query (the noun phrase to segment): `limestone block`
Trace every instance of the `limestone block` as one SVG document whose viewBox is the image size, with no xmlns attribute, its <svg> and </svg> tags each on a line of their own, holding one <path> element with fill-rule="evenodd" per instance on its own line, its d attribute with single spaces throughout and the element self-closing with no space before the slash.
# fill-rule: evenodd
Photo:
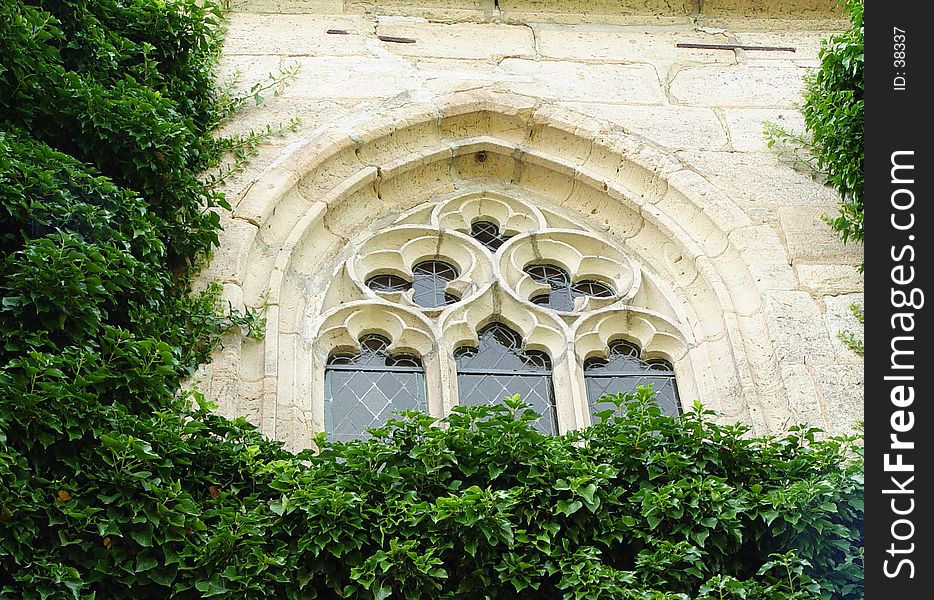
<svg viewBox="0 0 934 600">
<path fill-rule="evenodd" d="M 251 88 L 258 83 L 266 83 L 279 75 L 280 69 L 284 66 L 281 57 L 274 55 L 246 56 L 242 55 L 230 55 L 222 53 L 217 65 L 216 70 L 218 85 L 233 96 L 248 96 Z M 265 96 L 273 96 L 273 91 L 265 92 Z M 295 62 L 288 62 L 290 66 Z"/>
<path fill-rule="evenodd" d="M 221 252 L 216 252 L 207 268 L 202 272 L 202 276 L 217 280 L 223 283 L 242 283 L 245 274 L 247 257 L 247 252 L 251 247 L 258 231 L 255 225 L 244 220 L 233 218 L 228 211 L 219 211 L 220 222 L 223 229 L 220 235 L 220 242 L 225 250 Z"/>
<path fill-rule="evenodd" d="M 524 115 L 507 115 L 484 110 L 454 115 L 440 119 L 440 128 L 442 136 L 446 139 L 455 140 L 482 136 L 488 138 L 494 139 L 504 144 L 519 145 L 525 143 L 529 136 L 529 125 Z"/>
<path fill-rule="evenodd" d="M 668 217 L 685 233 L 702 248 L 703 254 L 709 256 L 717 256 L 722 253 L 728 244 L 727 234 L 730 228 L 721 229 L 718 223 L 705 214 L 703 205 L 696 202 L 694 198 L 686 195 L 671 187 L 666 195 L 654 205 L 657 209 Z"/>
<path fill-rule="evenodd" d="M 230 9 L 234 12 L 248 12 L 282 14 L 297 13 L 317 13 L 336 14 L 342 12 L 344 2 L 340 0 L 230 0 Z"/>
<path fill-rule="evenodd" d="M 804 69 L 793 65 L 777 64 L 764 66 L 709 66 L 686 68 L 678 71 L 671 82 L 669 92 L 673 102 L 691 106 L 748 107 L 764 107 L 793 108 L 801 103 L 802 97 Z"/>
<path fill-rule="evenodd" d="M 414 39 L 416 43 L 400 43 L 384 42 L 384 47 L 391 52 L 404 56 L 419 57 L 466 59 L 491 59 L 505 56 L 534 58 L 535 48 L 532 32 L 528 27 L 511 25 L 459 23 L 439 23 L 422 20 L 395 18 L 379 18 L 377 29 L 378 35 Z"/>
<path fill-rule="evenodd" d="M 687 149 L 718 150 L 725 148 L 728 140 L 724 130 L 713 109 L 705 108 L 665 106 L 634 106 L 622 104 L 596 103 L 575 103 L 565 104 L 582 113 L 605 119 L 622 126 L 625 130 L 643 137 L 652 142 L 670 149 L 678 150 Z"/>
<path fill-rule="evenodd" d="M 574 184 L 572 177 L 537 164 L 520 161 L 518 178 L 515 183 L 532 194 L 546 199 L 553 204 L 560 205 L 567 199 L 571 192 Z"/>
<path fill-rule="evenodd" d="M 365 40 L 373 35 L 373 25 L 363 16 L 307 14 L 267 14 L 233 13 L 227 23 L 228 30 L 224 40 L 224 55 L 237 55 L 341 56 L 367 54 Z M 348 31 L 347 35 L 327 34 L 328 30 Z"/>
<path fill-rule="evenodd" d="M 818 207 L 818 211 L 834 212 L 838 199 L 835 192 L 813 180 L 810 176 L 797 171 L 774 154 L 753 152 L 712 152 L 686 151 L 677 155 L 691 165 L 714 185 L 722 190 L 744 209 L 778 206 L 788 206 L 792 212 L 800 207 Z"/>
<path fill-rule="evenodd" d="M 562 206 L 585 216 L 590 224 L 602 231 L 611 231 L 614 236 L 621 241 L 631 237 L 639 232 L 644 225 L 642 216 L 637 207 L 626 206 L 602 191 L 576 181 L 571 193 Z"/>
<path fill-rule="evenodd" d="M 793 291 L 769 291 L 764 294 L 764 310 L 780 364 L 806 364 L 817 369 L 822 369 L 836 362 L 836 354 L 826 328 L 815 326 L 823 321 L 823 315 L 815 300 L 808 293 Z"/>
<path fill-rule="evenodd" d="M 855 433 L 858 429 L 858 424 L 863 421 L 864 403 L 864 370 L 861 364 L 848 364 L 844 365 L 829 365 L 816 370 L 816 376 L 818 383 L 828 415 L 831 433 Z"/>
<path fill-rule="evenodd" d="M 826 430 L 830 425 L 827 420 L 827 414 L 824 406 L 818 384 L 814 379 L 814 371 L 805 365 L 795 364 L 781 366 L 781 374 L 788 397 L 788 405 L 790 421 L 787 425 L 806 425 Z"/>
<path fill-rule="evenodd" d="M 864 327 L 852 313 L 850 306 L 854 304 L 861 307 L 864 305 L 863 294 L 858 293 L 835 296 L 827 296 L 822 298 L 825 308 L 825 321 L 829 335 L 837 352 L 839 363 L 862 364 L 863 358 L 848 348 L 838 336 L 842 333 L 846 333 L 854 336 L 859 339 L 863 339 Z"/>
<path fill-rule="evenodd" d="M 507 82 L 507 86 L 516 93 L 545 98 L 553 98 L 570 101 L 620 102 L 640 104 L 661 104 L 664 99 L 655 69 L 649 65 L 639 64 L 603 64 L 597 65 L 574 62 L 540 62 L 532 60 L 507 58 L 499 64 L 505 74 L 523 76 L 523 81 Z"/>
<path fill-rule="evenodd" d="M 605 23 L 689 23 L 693 4 L 688 0 L 677 0 L 666 2 L 651 0 L 591 0 L 584 4 L 571 0 L 498 0 L 498 5 L 503 19 L 510 22 Z"/>
<path fill-rule="evenodd" d="M 664 30 L 660 27 L 628 27 L 590 24 L 573 26 L 537 23 L 530 26 L 535 30 L 539 53 L 546 58 L 561 60 L 595 62 L 636 63 L 677 62 L 718 63 L 726 65 L 735 63 L 735 53 L 720 50 L 678 48 L 677 43 L 728 43 L 728 37 L 723 34 L 708 34 L 685 27 L 674 31 Z"/>
<path fill-rule="evenodd" d="M 795 110 L 767 109 L 738 109 L 731 108 L 722 110 L 729 135 L 730 143 L 733 150 L 745 152 L 774 152 L 767 147 L 768 140 L 764 133 L 766 122 L 773 123 L 791 133 L 802 133 L 804 129 L 804 122 L 802 112 Z"/>
<path fill-rule="evenodd" d="M 458 178 L 466 180 L 496 182 L 511 179 L 516 169 L 516 160 L 510 156 L 486 151 L 481 151 L 461 155 L 454 158 L 451 167 Z"/>
<path fill-rule="evenodd" d="M 293 58 L 290 62 L 300 65 L 300 69 L 295 80 L 285 89 L 284 96 L 291 97 L 338 99 L 351 98 L 389 98 L 418 86 L 420 80 L 415 69 L 401 57 L 395 57 L 388 53 L 377 57 L 369 56 L 309 57 L 305 56 Z"/>
<path fill-rule="evenodd" d="M 326 125 L 367 105 L 368 99 L 351 98 L 336 102 L 322 99 L 311 101 L 305 98 L 268 97 L 262 104 L 247 106 L 238 111 L 234 118 L 227 120 L 216 132 L 217 136 L 240 135 L 247 135 L 252 132 L 261 133 L 269 126 L 275 129 L 288 126 L 291 119 L 299 119 L 300 122 L 295 132 L 284 131 L 282 135 L 269 138 L 268 147 L 273 154 L 270 158 L 264 147 L 261 152 L 264 156 L 255 157 L 251 162 L 251 168 L 255 165 L 264 166 L 277 157 L 275 152 L 282 152 L 286 146 L 306 139 L 309 132 Z"/>
<path fill-rule="evenodd" d="M 734 229 L 747 226 L 751 224 L 749 220 L 738 208 L 731 197 L 720 189 L 713 185 L 704 176 L 686 168 L 670 175 L 668 179 L 669 192 L 666 197 L 670 196 L 682 197 L 702 211 L 704 215 L 718 229 L 724 232 L 728 232 Z"/>
<path fill-rule="evenodd" d="M 241 342 L 239 349 L 239 376 L 243 381 L 252 383 L 257 382 L 261 382 L 264 376 L 264 360 L 265 344 L 264 340 L 255 340 L 244 338 Z M 255 395 L 250 397 L 258 399 L 261 394 L 261 387 Z"/>
<path fill-rule="evenodd" d="M 795 270 L 802 290 L 810 292 L 816 296 L 833 296 L 841 294 L 848 294 L 862 291 L 864 284 L 864 278 L 855 265 L 821 264 L 806 264 L 800 263 L 795 265 Z"/>
<path fill-rule="evenodd" d="M 836 210 L 820 207 L 802 206 L 800 207 L 783 207 L 779 209 L 780 222 L 788 252 L 794 264 L 800 261 L 815 263 L 858 265 L 862 260 L 862 247 L 854 243 L 844 244 L 837 235 L 820 217 L 825 214 L 836 214 Z"/>
<path fill-rule="evenodd" d="M 414 206 L 420 202 L 423 197 L 435 197 L 452 192 L 456 189 L 455 183 L 452 179 L 451 166 L 448 161 L 441 161 L 414 168 L 404 174 L 382 182 L 378 190 L 381 202 L 381 210 L 378 214 L 386 215 L 391 214 L 397 214 Z M 372 220 L 372 213 L 367 220 Z"/>
<path fill-rule="evenodd" d="M 760 293 L 767 290 L 794 290 L 797 286 L 797 281 L 783 246 L 772 228 L 767 225 L 756 225 L 735 229 L 729 236 L 731 244 L 739 253 L 751 274 Z"/>
<path fill-rule="evenodd" d="M 776 16 L 787 17 L 825 17 L 839 14 L 840 10 L 836 0 L 784 0 L 777 2 L 766 0 L 704 0 L 701 11 L 705 15 L 731 15 L 751 17 Z"/>
<path fill-rule="evenodd" d="M 267 249 L 257 240 L 245 255 L 246 262 L 244 279 L 242 284 L 245 300 L 248 304 L 253 305 L 269 290 L 269 275 L 275 262 L 275 255 Z"/>
<path fill-rule="evenodd" d="M 348 10 L 360 11 L 372 14 L 385 15 L 396 15 L 414 17 L 430 18 L 434 20 L 455 21 L 488 21 L 494 13 L 494 0 L 419 0 L 414 2 L 410 0 L 350 0 L 345 2 Z"/>
<path fill-rule="evenodd" d="M 291 260 L 289 266 L 290 272 L 303 276 L 311 276 L 318 272 L 327 259 L 335 254 L 340 248 L 344 240 L 333 234 L 325 228 L 322 220 L 318 218 L 303 232 L 300 242 L 296 244 L 291 254 Z"/>
</svg>

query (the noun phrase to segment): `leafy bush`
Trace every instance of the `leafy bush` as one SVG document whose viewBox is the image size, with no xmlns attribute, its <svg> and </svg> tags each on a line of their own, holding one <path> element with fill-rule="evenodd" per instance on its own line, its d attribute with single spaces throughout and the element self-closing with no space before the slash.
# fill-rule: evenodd
<svg viewBox="0 0 934 600">
<path fill-rule="evenodd" d="M 864 0 L 845 0 L 843 6 L 852 24 L 849 29 L 824 41 L 819 55 L 821 67 L 805 76 L 805 95 L 803 109 L 806 131 L 806 136 L 794 135 L 774 124 L 767 124 L 765 132 L 769 140 L 769 145 L 790 156 L 794 162 L 804 164 L 825 177 L 827 183 L 839 193 L 841 198 L 839 214 L 835 217 L 824 217 L 833 229 L 839 233 L 844 242 L 852 240 L 862 242 L 864 234 L 863 215 L 864 206 L 863 147 L 864 112 L 864 45 L 863 16 Z"/>
<path fill-rule="evenodd" d="M 234 104 L 214 90 L 211 70 L 218 52 L 220 13 L 214 3 L 201 0 L 46 0 L 0 2 L 0 532 L 0 598 L 237 598 L 438 597 L 653 598 L 857 598 L 861 596 L 861 461 L 848 462 L 843 440 L 816 441 L 812 430 L 773 440 L 747 439 L 741 426 L 718 426 L 693 413 L 679 420 L 661 416 L 644 390 L 623 412 L 586 431 L 555 437 L 540 436 L 515 398 L 500 406 L 457 411 L 442 428 L 419 414 L 385 426 L 366 441 L 331 445 L 319 439 L 320 454 L 290 454 L 244 421 L 218 418 L 198 394 L 180 392 L 180 380 L 206 359 L 225 327 L 261 328 L 261 315 L 218 316 L 216 290 L 192 296 L 190 267 L 216 242 L 221 195 L 198 178 L 231 143 L 212 139 L 210 131 Z"/>
<path fill-rule="evenodd" d="M 839 216 L 828 221 L 844 240 L 863 241 L 864 178 L 863 173 L 864 84 L 863 67 L 864 63 L 863 0 L 846 0 L 844 6 L 852 24 L 849 29 L 825 42 L 820 53 L 821 67 L 807 79 L 804 109 L 805 125 L 811 136 L 811 145 L 819 168 L 827 173 L 828 183 L 841 195 L 842 201 Z"/>
</svg>

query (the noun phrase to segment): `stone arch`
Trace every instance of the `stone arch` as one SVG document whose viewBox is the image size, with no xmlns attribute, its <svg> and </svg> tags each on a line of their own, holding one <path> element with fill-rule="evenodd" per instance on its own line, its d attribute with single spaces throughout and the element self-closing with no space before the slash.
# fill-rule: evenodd
<svg viewBox="0 0 934 600">
<path fill-rule="evenodd" d="M 423 210 L 440 230 L 458 221 L 435 207 L 443 200 L 486 194 L 523 199 L 537 207 L 531 219 L 517 219 L 519 230 L 543 219 L 550 228 L 581 228 L 580 222 L 607 237 L 642 262 L 655 285 L 642 285 L 633 300 L 643 306 L 662 306 L 686 325 L 686 352 L 680 360 L 701 400 L 730 419 L 748 421 L 760 433 L 780 430 L 788 416 L 788 400 L 762 309 L 761 296 L 765 290 L 794 289 L 794 280 L 777 236 L 765 226 L 754 226 L 725 194 L 674 156 L 616 126 L 522 97 L 483 91 L 458 93 L 432 100 L 406 102 L 352 115 L 314 133 L 307 141 L 290 147 L 246 192 L 233 211 L 232 225 L 221 237 L 221 250 L 212 270 L 246 306 L 268 305 L 266 339 L 244 343 L 241 372 L 262 381 L 260 428 L 273 437 L 296 439 L 295 425 L 283 422 L 282 407 L 295 404 L 289 380 L 301 366 L 295 364 L 314 340 L 311 323 L 334 285 L 354 285 L 344 267 L 324 273 L 322 269 L 346 257 L 348 247 L 390 223 L 403 224 Z M 754 261 L 738 240 L 756 238 L 756 257 L 769 259 Z M 504 220 L 515 216 L 507 200 L 499 209 Z"/>
</svg>

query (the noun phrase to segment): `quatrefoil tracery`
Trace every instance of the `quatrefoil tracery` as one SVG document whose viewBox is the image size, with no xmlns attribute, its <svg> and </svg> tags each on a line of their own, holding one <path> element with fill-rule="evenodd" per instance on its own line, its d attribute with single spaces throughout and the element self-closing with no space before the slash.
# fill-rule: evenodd
<svg viewBox="0 0 934 600">
<path fill-rule="evenodd" d="M 401 215 L 394 224 L 357 243 L 355 254 L 345 262 L 346 281 L 360 290 L 361 306 L 376 301 L 418 313 L 434 323 L 436 339 L 459 340 L 476 339 L 478 330 L 498 314 L 518 326 L 530 345 L 561 354 L 563 345 L 580 337 L 577 324 L 609 311 L 627 313 L 641 309 L 643 299 L 658 299 L 660 293 L 653 278 L 644 279 L 640 266 L 610 240 L 558 215 L 498 192 L 472 193 L 440 199 L 434 206 L 418 207 Z M 663 309 L 647 319 L 660 319 L 659 325 L 640 328 L 640 340 L 663 340 L 663 355 L 680 356 L 680 332 L 667 345 L 667 332 L 660 337 L 653 332 L 680 331 L 677 318 Z M 334 293 L 324 310 L 332 310 L 352 299 L 335 280 Z M 632 322 L 616 326 L 628 331 Z"/>
</svg>

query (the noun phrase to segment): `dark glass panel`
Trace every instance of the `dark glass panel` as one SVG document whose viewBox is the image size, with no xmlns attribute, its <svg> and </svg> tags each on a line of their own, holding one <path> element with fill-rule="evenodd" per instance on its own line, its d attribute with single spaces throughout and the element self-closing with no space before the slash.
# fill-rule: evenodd
<svg viewBox="0 0 934 600">
<path fill-rule="evenodd" d="M 408 290 L 411 286 L 410 282 L 400 276 L 391 274 L 380 274 L 369 278 L 365 283 L 371 289 L 378 292 L 395 292 Z"/>
<path fill-rule="evenodd" d="M 489 221 L 481 220 L 472 223 L 470 235 L 488 248 L 491 252 L 495 252 L 503 243 L 511 237 L 500 233 L 499 227 L 494 223 Z"/>
<path fill-rule="evenodd" d="M 524 271 L 534 280 L 551 288 L 551 292 L 534 296 L 529 300 L 536 304 L 546 306 L 555 310 L 564 311 L 574 311 L 574 299 L 582 296 L 603 297 L 612 297 L 615 292 L 607 285 L 598 281 L 586 280 L 572 284 L 570 276 L 564 269 L 553 265 L 545 264 L 533 264 L 525 267 Z"/>
<path fill-rule="evenodd" d="M 460 402 L 465 405 L 487 405 L 501 402 L 504 397 L 517 394 L 537 412 L 543 416 L 534 423 L 539 430 L 546 433 L 558 433 L 557 416 L 551 380 L 551 359 L 546 353 L 535 350 L 523 350 L 521 336 L 501 323 L 493 323 L 478 331 L 479 343 L 477 348 L 463 347 L 454 352 L 457 365 Z"/>
<path fill-rule="evenodd" d="M 414 277 L 412 286 L 414 290 L 413 301 L 420 306 L 431 308 L 447 305 L 458 301 L 457 297 L 445 291 L 446 285 L 458 277 L 458 272 L 454 267 L 444 262 L 431 260 L 418 263 L 413 268 Z"/>
<path fill-rule="evenodd" d="M 325 428 L 331 441 L 348 441 L 364 437 L 366 429 L 381 426 L 399 410 L 427 410 L 423 367 L 419 357 L 406 354 L 389 355 L 387 351 L 389 340 L 382 336 L 373 334 L 361 338 L 359 354 L 335 353 L 329 357 L 325 373 Z"/>
<path fill-rule="evenodd" d="M 651 384 L 656 394 L 656 400 L 663 413 L 674 416 L 680 414 L 680 405 L 676 383 L 672 366 L 666 361 L 660 359 L 644 360 L 640 357 L 641 352 L 638 346 L 623 340 L 610 343 L 608 358 L 596 357 L 587 359 L 584 364 L 585 383 L 591 414 L 613 408 L 614 404 L 598 400 L 605 395 L 625 393 L 633 391 L 639 386 L 647 386 Z"/>
</svg>

